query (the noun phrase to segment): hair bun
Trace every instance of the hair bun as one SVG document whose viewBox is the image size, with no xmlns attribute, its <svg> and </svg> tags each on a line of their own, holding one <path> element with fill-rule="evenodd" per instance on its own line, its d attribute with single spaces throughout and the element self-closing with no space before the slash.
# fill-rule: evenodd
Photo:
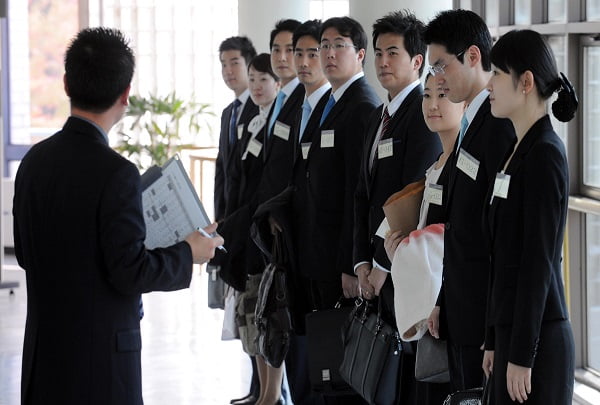
<svg viewBox="0 0 600 405">
<path fill-rule="evenodd" d="M 578 98 L 572 85 L 566 76 L 561 71 L 559 78 L 556 80 L 559 82 L 558 87 L 558 98 L 552 103 L 552 112 L 557 119 L 562 122 L 568 122 L 573 118 L 578 107 Z"/>
</svg>

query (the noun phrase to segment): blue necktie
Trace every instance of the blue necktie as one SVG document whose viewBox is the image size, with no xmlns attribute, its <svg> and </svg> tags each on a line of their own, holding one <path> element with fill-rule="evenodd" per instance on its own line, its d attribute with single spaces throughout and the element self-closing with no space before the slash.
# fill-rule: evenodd
<svg viewBox="0 0 600 405">
<path fill-rule="evenodd" d="M 461 120 L 461 125 L 459 134 L 458 145 L 460 146 L 461 143 L 464 137 L 466 131 L 469 124 L 467 117 L 466 119 L 466 114 L 464 114 Z"/>
<path fill-rule="evenodd" d="M 333 95 L 332 93 L 323 111 L 320 122 L 320 125 L 324 124 L 323 123 L 330 111 L 333 107 L 335 103 L 335 99 Z"/>
<path fill-rule="evenodd" d="M 299 136 L 299 142 L 300 142 L 302 138 L 307 125 L 308 120 L 309 120 L 312 109 L 308 101 L 308 99 L 305 99 L 303 104 L 302 107 L 302 113 L 300 129 Z"/>
<path fill-rule="evenodd" d="M 241 101 L 236 98 L 233 103 L 232 113 L 230 118 L 229 129 L 229 145 L 232 146 L 236 143 L 237 139 L 237 119 L 239 106 L 241 105 Z"/>
<path fill-rule="evenodd" d="M 281 110 L 283 103 L 284 100 L 286 96 L 284 92 L 283 91 L 279 91 L 275 103 L 274 108 L 269 121 L 269 127 L 268 136 L 270 136 L 273 130 L 273 127 L 276 120 Z"/>
</svg>

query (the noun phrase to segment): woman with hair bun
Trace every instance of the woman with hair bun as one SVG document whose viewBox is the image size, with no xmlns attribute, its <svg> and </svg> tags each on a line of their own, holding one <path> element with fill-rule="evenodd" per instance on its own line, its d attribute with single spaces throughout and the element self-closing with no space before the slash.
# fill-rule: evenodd
<svg viewBox="0 0 600 405">
<path fill-rule="evenodd" d="M 483 370 L 492 380 L 494 404 L 524 403 L 531 404 L 571 404 L 574 379 L 574 344 L 564 292 L 561 270 L 561 255 L 568 200 L 568 166 L 564 145 L 553 129 L 548 115 L 546 102 L 555 91 L 558 97 L 551 109 L 558 119 L 565 122 L 573 118 L 578 104 L 576 94 L 566 76 L 558 72 L 552 51 L 539 33 L 529 30 L 517 30 L 506 33 L 494 46 L 491 53 L 493 75 L 488 84 L 492 114 L 497 117 L 509 118 L 513 123 L 517 137 L 514 147 L 509 150 L 496 176 L 493 189 L 489 191 L 487 223 L 490 236 L 492 271 L 489 285 Z"/>
</svg>

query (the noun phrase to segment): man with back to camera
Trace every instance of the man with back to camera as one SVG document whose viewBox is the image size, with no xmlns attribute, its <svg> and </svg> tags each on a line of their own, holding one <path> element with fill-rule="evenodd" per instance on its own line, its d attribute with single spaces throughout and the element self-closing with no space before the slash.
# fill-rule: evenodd
<svg viewBox="0 0 600 405">
<path fill-rule="evenodd" d="M 16 177 L 13 209 L 14 221 L 15 253 L 19 264 L 26 272 L 28 306 L 24 340 L 21 391 L 21 404 L 118 404 L 142 404 L 139 314 L 140 293 L 157 290 L 168 291 L 189 287 L 194 263 L 203 263 L 213 256 L 215 247 L 223 243 L 222 237 L 207 238 L 194 231 L 185 240 L 170 247 L 147 250 L 144 246 L 146 231 L 142 212 L 140 176 L 136 167 L 109 147 L 107 133 L 126 111 L 135 57 L 119 30 L 104 28 L 92 28 L 81 31 L 69 46 L 65 58 L 64 86 L 71 103 L 71 115 L 62 130 L 31 148 L 21 163 Z M 211 234 L 217 228 L 214 224 L 204 229 Z"/>
<path fill-rule="evenodd" d="M 376 21 L 373 27 L 373 41 L 377 76 L 380 83 L 388 92 L 388 101 L 372 114 L 366 134 L 366 142 L 361 161 L 362 165 L 355 195 L 354 238 L 354 268 L 357 275 L 362 296 L 369 300 L 377 296 L 384 301 L 382 305 L 385 319 L 392 325 L 396 325 L 394 313 L 394 290 L 390 274 L 391 265 L 384 248 L 384 240 L 376 234 L 385 216 L 382 207 L 389 196 L 411 183 L 423 178 L 426 170 L 437 158 L 442 150 L 438 136 L 427 128 L 422 112 L 423 89 L 419 79 L 423 71 L 426 46 L 422 39 L 424 24 L 408 11 L 399 11 L 388 14 Z M 402 362 L 403 372 L 399 399 L 401 403 L 415 403 L 414 353 L 411 349 L 409 354 L 404 350 Z"/>
<path fill-rule="evenodd" d="M 452 159 L 447 162 L 451 169 L 449 174 L 445 231 L 444 236 L 444 252 L 442 285 L 437 306 L 433 310 L 429 321 L 431 334 L 436 337 L 446 334 L 451 387 L 455 391 L 481 386 L 483 381 L 482 363 L 487 289 L 490 270 L 490 249 L 483 232 L 482 223 L 482 213 L 488 189 L 493 182 L 501 160 L 516 140 L 512 124 L 509 120 L 494 118 L 491 114 L 487 86 L 491 73 L 490 53 L 492 46 L 492 39 L 485 23 L 475 12 L 464 10 L 450 10 L 439 13 L 427 26 L 424 37 L 428 45 L 430 70 L 452 102 L 466 102 L 466 109 Z"/>
</svg>

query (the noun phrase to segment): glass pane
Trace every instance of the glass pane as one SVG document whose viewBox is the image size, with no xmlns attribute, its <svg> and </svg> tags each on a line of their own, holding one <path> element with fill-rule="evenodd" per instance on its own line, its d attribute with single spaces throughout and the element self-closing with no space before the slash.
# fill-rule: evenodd
<svg viewBox="0 0 600 405">
<path fill-rule="evenodd" d="M 460 8 L 467 10 L 472 10 L 472 0 L 461 0 L 460 3 Z"/>
<path fill-rule="evenodd" d="M 600 216 L 588 214 L 586 217 L 586 249 L 587 253 L 586 264 L 587 309 L 587 346 L 588 352 L 587 365 L 596 370 L 600 370 Z"/>
<path fill-rule="evenodd" d="M 325 20 L 331 17 L 338 16 L 347 16 L 349 13 L 349 0 L 311 0 L 309 7 L 309 13 L 310 19 L 318 19 Z"/>
<path fill-rule="evenodd" d="M 600 0 L 587 0 L 586 3 L 586 20 L 590 21 L 593 20 L 600 20 Z"/>
<path fill-rule="evenodd" d="M 515 0 L 514 4 L 515 12 L 514 21 L 516 25 L 527 25 L 531 24 L 531 0 Z"/>
<path fill-rule="evenodd" d="M 491 27 L 497 27 L 499 24 L 499 0 L 488 0 L 485 4 L 485 16 L 486 24 Z"/>
<path fill-rule="evenodd" d="M 566 22 L 566 0 L 548 0 L 548 22 Z"/>
<path fill-rule="evenodd" d="M 600 47 L 585 46 L 584 48 L 584 74 L 583 93 L 579 100 L 583 103 L 584 130 L 583 137 L 583 183 L 590 186 L 596 187 L 600 187 L 600 103 L 597 101 L 600 100 Z"/>
<path fill-rule="evenodd" d="M 550 36 L 546 39 L 554 54 L 556 61 L 558 72 L 566 72 L 566 50 L 565 46 L 566 42 L 564 36 Z M 550 99 L 548 104 L 549 110 L 548 110 L 553 127 L 556 132 L 563 141 L 567 148 L 567 124 L 559 121 L 554 116 L 551 111 L 551 105 L 557 98 L 557 93 L 554 93 Z"/>
</svg>

